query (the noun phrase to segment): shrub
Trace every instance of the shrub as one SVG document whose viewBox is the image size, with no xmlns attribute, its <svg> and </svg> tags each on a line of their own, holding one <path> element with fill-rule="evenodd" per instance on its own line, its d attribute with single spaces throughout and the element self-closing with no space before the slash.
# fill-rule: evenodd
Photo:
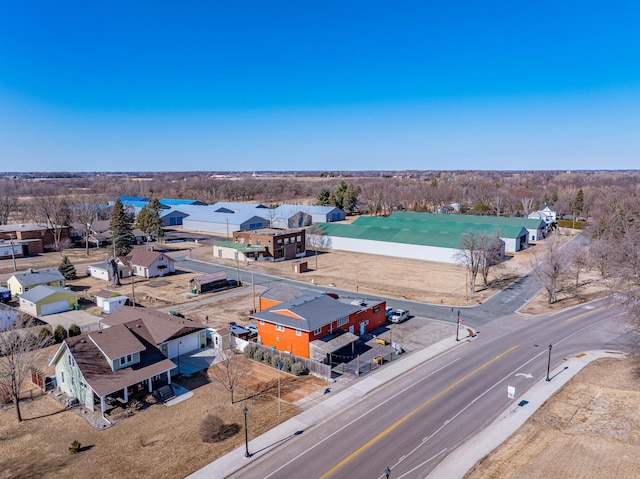
<svg viewBox="0 0 640 479">
<path fill-rule="evenodd" d="M 263 362 L 266 364 L 270 365 L 271 363 L 271 358 L 272 356 L 270 352 L 264 352 L 263 355 Z"/>
<path fill-rule="evenodd" d="M 71 337 L 76 336 L 81 334 L 82 332 L 79 326 L 75 324 L 71 324 L 68 331 L 68 336 Z"/>
<path fill-rule="evenodd" d="M 68 335 L 67 330 L 61 325 L 59 325 L 55 328 L 54 333 L 54 339 L 55 343 L 60 343 L 65 339 L 69 336 Z"/>
<path fill-rule="evenodd" d="M 260 349 L 256 349 L 256 350 L 254 353 L 253 358 L 254 360 L 259 362 L 263 360 L 264 355 L 263 351 Z"/>
<path fill-rule="evenodd" d="M 69 448 L 69 451 L 73 454 L 80 452 L 81 448 L 81 444 L 78 440 L 74 440 L 71 444 Z"/>
<path fill-rule="evenodd" d="M 290 358 L 285 358 L 284 357 L 282 370 L 286 372 L 290 372 L 291 371 L 292 361 Z"/>
<path fill-rule="evenodd" d="M 305 373 L 306 369 L 304 365 L 302 363 L 298 362 L 294 362 L 291 366 L 291 373 L 295 375 L 295 376 L 299 376 Z"/>
<path fill-rule="evenodd" d="M 221 418 L 215 415 L 208 413 L 202 421 L 200 427 L 199 431 L 201 440 L 206 443 L 212 443 L 220 441 L 223 437 L 223 432 L 224 424 Z"/>
<path fill-rule="evenodd" d="M 270 365 L 277 369 L 281 361 L 280 356 L 276 354 L 274 354 L 271 358 Z"/>
<path fill-rule="evenodd" d="M 250 358 L 248 359 L 253 359 L 256 351 L 256 347 L 254 345 L 250 344 L 245 347 L 244 352 L 245 357 Z"/>
</svg>

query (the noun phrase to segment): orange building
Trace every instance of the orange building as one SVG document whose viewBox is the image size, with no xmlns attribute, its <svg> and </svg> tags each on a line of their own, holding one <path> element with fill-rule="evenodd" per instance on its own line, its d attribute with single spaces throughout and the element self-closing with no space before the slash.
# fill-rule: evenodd
<svg viewBox="0 0 640 479">
<path fill-rule="evenodd" d="M 250 316 L 258 322 L 258 338 L 262 344 L 294 355 L 324 361 L 329 354 L 335 354 L 339 350 L 350 345 L 362 335 L 386 324 L 385 310 L 386 302 L 378 300 L 343 301 L 332 295 L 286 287 L 274 290 L 260 297 L 260 311 Z"/>
</svg>

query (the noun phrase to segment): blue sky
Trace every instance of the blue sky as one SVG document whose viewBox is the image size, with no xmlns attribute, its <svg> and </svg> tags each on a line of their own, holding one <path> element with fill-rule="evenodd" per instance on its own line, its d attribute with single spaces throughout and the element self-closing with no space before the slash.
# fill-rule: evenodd
<svg viewBox="0 0 640 479">
<path fill-rule="evenodd" d="M 0 0 L 0 155 L 4 171 L 154 171 L 488 169 L 636 169 L 640 163 L 640 9 L 638 2 L 539 2 L 311 1 L 281 2 L 249 1 L 60 2 Z"/>
</svg>

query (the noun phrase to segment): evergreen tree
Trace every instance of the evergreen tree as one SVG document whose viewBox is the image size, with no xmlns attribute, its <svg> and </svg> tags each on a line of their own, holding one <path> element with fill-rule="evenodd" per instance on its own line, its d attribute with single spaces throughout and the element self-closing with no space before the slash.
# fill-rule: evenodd
<svg viewBox="0 0 640 479">
<path fill-rule="evenodd" d="M 584 206 L 584 193 L 582 189 L 579 189 L 574 199 L 573 208 L 573 212 L 575 217 L 580 216 L 583 210 Z"/>
<path fill-rule="evenodd" d="M 81 328 L 77 325 L 75 324 L 71 324 L 68 331 L 68 336 L 70 337 L 77 336 L 81 334 L 82 334 Z"/>
<path fill-rule="evenodd" d="M 157 239 L 162 239 L 164 235 L 162 224 L 160 216 L 161 205 L 158 199 L 155 199 L 151 204 L 144 207 L 142 209 L 138 215 L 137 220 L 137 227 L 144 232 Z"/>
<path fill-rule="evenodd" d="M 112 234 L 112 240 L 115 244 L 115 256 L 123 256 L 127 254 L 131 251 L 131 244 L 133 224 L 134 220 L 133 215 L 125 210 L 120 198 L 117 198 L 113 207 L 110 220 L 110 226 Z"/>
<path fill-rule="evenodd" d="M 322 188 L 318 196 L 318 200 L 317 205 L 322 206 L 328 206 L 330 203 L 331 195 L 331 191 L 326 188 Z"/>
<path fill-rule="evenodd" d="M 77 276 L 76 270 L 75 268 L 67 256 L 64 256 L 62 261 L 58 268 L 60 272 L 66 280 L 74 280 Z"/>
<path fill-rule="evenodd" d="M 331 203 L 338 208 L 345 210 L 345 204 L 348 187 L 344 181 L 341 181 L 336 190 L 336 191 L 331 194 Z"/>
<path fill-rule="evenodd" d="M 60 343 L 65 339 L 69 336 L 68 335 L 67 331 L 62 325 L 58 325 L 55 329 L 53 334 L 55 343 Z"/>
<path fill-rule="evenodd" d="M 360 185 L 355 187 L 350 183 L 345 194 L 345 198 L 344 205 L 346 210 L 352 215 L 358 210 L 359 198 L 361 191 Z"/>
</svg>

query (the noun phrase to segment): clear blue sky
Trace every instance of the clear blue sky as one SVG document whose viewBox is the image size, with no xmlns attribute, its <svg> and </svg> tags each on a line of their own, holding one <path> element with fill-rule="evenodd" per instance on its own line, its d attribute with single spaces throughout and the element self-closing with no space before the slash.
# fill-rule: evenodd
<svg viewBox="0 0 640 479">
<path fill-rule="evenodd" d="M 515 1 L 297 1 L 119 1 L 91 2 L 0 0 L 0 155 L 3 171 L 103 171 L 448 169 L 638 169 L 640 161 L 640 6 L 637 2 Z"/>
</svg>

